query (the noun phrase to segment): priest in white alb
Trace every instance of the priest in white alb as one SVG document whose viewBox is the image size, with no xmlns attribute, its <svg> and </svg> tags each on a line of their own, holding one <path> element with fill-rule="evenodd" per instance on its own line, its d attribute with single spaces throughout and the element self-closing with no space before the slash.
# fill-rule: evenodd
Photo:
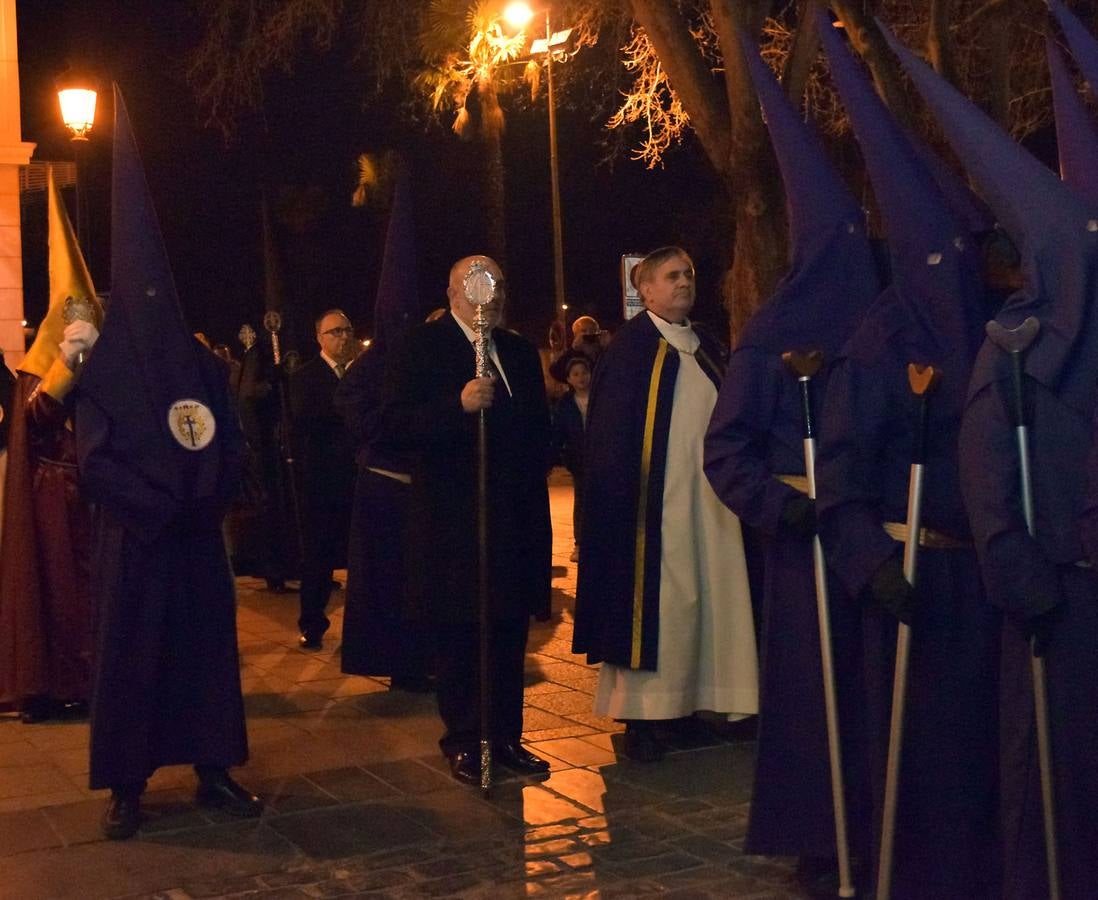
<svg viewBox="0 0 1098 900">
<path fill-rule="evenodd" d="M 631 758 L 650 762 L 662 757 L 666 732 L 659 725 L 706 710 L 737 718 L 758 712 L 757 657 L 747 574 L 739 520 L 719 501 L 702 472 L 704 436 L 723 375 L 722 354 L 717 341 L 688 319 L 696 297 L 694 263 L 682 248 L 668 247 L 651 252 L 631 273 L 646 308 L 620 329 L 597 366 L 589 407 L 587 439 L 588 493 L 580 553 L 573 650 L 601 665 L 594 712 L 626 722 L 625 751 Z"/>
</svg>

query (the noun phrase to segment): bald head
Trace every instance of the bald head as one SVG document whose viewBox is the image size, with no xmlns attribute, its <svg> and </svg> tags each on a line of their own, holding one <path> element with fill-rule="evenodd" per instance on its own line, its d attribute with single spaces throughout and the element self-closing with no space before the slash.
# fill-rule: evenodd
<svg viewBox="0 0 1098 900">
<path fill-rule="evenodd" d="M 504 299 L 504 283 L 502 271 L 497 263 L 489 257 L 481 255 L 472 255 L 459 260 L 451 267 L 447 292 L 451 310 L 456 317 L 471 328 L 476 314 L 476 308 L 467 298 L 465 294 L 464 281 L 471 267 L 477 263 L 482 263 L 496 280 L 496 290 L 495 299 L 484 308 L 491 328 L 499 323 L 502 314 Z"/>
<path fill-rule="evenodd" d="M 573 322 L 572 331 L 574 341 L 585 335 L 598 335 L 601 329 L 597 320 L 587 314 L 579 317 Z"/>
</svg>

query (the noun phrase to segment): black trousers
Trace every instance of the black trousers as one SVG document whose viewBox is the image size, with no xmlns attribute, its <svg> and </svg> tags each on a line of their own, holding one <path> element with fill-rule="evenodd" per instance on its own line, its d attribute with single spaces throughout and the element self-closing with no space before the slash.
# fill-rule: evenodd
<svg viewBox="0 0 1098 900">
<path fill-rule="evenodd" d="M 582 471 L 572 472 L 574 490 L 573 517 L 574 543 L 578 545 L 581 539 L 585 483 Z"/>
<path fill-rule="evenodd" d="M 340 495 L 334 498 L 310 498 L 307 493 L 303 521 L 304 558 L 302 562 L 301 575 L 299 628 L 302 633 L 319 636 L 327 631 L 330 623 L 325 613 L 331 591 L 331 583 L 333 571 L 346 565 L 348 536 L 351 510 L 351 497 Z M 323 506 L 319 499 L 327 500 Z"/>
<path fill-rule="evenodd" d="M 449 756 L 459 752 L 475 752 L 479 746 L 481 713 L 480 698 L 479 626 L 475 623 L 440 624 L 437 645 L 437 682 L 436 689 L 439 712 L 447 731 L 439 742 L 443 753 Z M 496 621 L 492 626 L 490 672 L 492 719 L 492 740 L 497 743 L 516 742 L 521 738 L 522 728 L 525 652 L 529 625 L 529 618 Z"/>
</svg>

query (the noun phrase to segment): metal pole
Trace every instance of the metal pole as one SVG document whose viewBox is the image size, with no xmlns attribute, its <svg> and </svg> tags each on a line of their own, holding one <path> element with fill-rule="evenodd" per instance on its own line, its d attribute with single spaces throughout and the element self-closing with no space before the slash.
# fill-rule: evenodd
<svg viewBox="0 0 1098 900">
<path fill-rule="evenodd" d="M 480 716 L 481 720 L 480 753 L 481 790 L 486 793 L 490 791 L 492 783 L 491 717 L 490 666 L 490 614 L 488 575 L 489 569 L 488 546 L 487 477 L 488 457 L 487 411 L 482 409 L 478 415 L 478 591 L 480 622 L 479 638 L 480 666 Z M 478 307 L 477 313 L 483 315 L 482 308 Z"/>
<path fill-rule="evenodd" d="M 291 436 L 291 413 L 288 392 L 287 373 L 283 366 L 279 333 L 282 325 L 281 313 L 269 310 L 264 316 L 263 324 L 270 336 L 274 366 L 275 388 L 278 394 L 279 410 L 278 452 L 281 464 L 280 469 L 284 480 L 285 496 L 290 505 L 291 526 L 294 532 L 295 548 L 298 554 L 298 567 L 305 563 L 304 533 L 296 479 L 296 467 Z"/>
<path fill-rule="evenodd" d="M 1024 353 L 1039 333 L 1040 321 L 1034 317 L 1028 317 L 1016 329 L 1008 330 L 995 321 L 987 322 L 988 338 L 1010 356 L 1012 391 L 1011 413 L 1014 423 L 1019 462 L 1019 477 L 1024 520 L 1030 537 L 1036 537 L 1028 435 L 1028 413 L 1025 400 Z M 1031 643 L 1031 670 L 1033 686 L 1036 737 L 1042 796 L 1043 824 L 1050 900 L 1060 900 L 1060 889 L 1051 742 L 1047 702 L 1047 688 L 1045 660 L 1034 652 L 1036 637 Z"/>
<path fill-rule="evenodd" d="M 839 896 L 843 898 L 855 897 L 855 890 L 851 873 L 837 693 L 835 681 L 826 564 L 820 539 L 817 533 L 812 540 L 813 567 L 816 589 L 819 634 L 830 774 L 839 874 Z M 783 359 L 796 376 L 801 390 L 804 436 L 803 446 L 809 498 L 816 501 L 815 463 L 816 443 L 811 401 L 811 379 L 823 363 L 821 353 L 803 354 L 790 352 L 783 354 Z"/>
<path fill-rule="evenodd" d="M 488 442 L 487 411 L 482 408 L 478 414 L 477 508 L 480 693 L 480 788 L 487 796 L 492 786 L 492 752 L 491 643 L 492 613 L 490 591 L 488 508 Z M 486 307 L 496 296 L 496 280 L 482 259 L 478 258 L 471 264 L 463 284 L 466 297 L 476 307 L 473 328 L 476 334 L 474 345 L 476 378 L 491 377 L 489 355 L 490 329 Z"/>
<path fill-rule="evenodd" d="M 1001 350 L 1006 350 L 1010 358 L 1010 377 L 1012 393 L 1011 414 L 1015 424 L 1015 437 L 1018 447 L 1018 474 L 1022 498 L 1022 515 L 1031 538 L 1037 537 L 1037 522 L 1033 514 L 1033 481 L 1030 469 L 1029 434 L 1029 414 L 1026 405 L 1026 373 L 1022 356 L 1040 330 L 1040 321 L 1031 316 L 1015 329 L 1007 330 L 995 322 L 987 322 L 987 335 Z M 1030 668 L 1033 679 L 1033 713 L 1037 736 L 1038 765 L 1041 771 L 1041 807 L 1043 812 L 1045 865 L 1049 874 L 1049 900 L 1060 900 L 1060 861 L 1057 857 L 1055 792 L 1052 777 L 1052 740 L 1049 728 L 1049 692 L 1045 675 L 1044 658 L 1034 653 L 1036 638 L 1030 644 Z"/>
<path fill-rule="evenodd" d="M 901 621 L 898 627 L 886 775 L 876 897 L 881 900 L 890 898 L 899 781 L 902 755 L 907 678 L 909 669 L 911 628 Z M 939 380 L 940 374 L 931 367 L 922 368 L 911 364 L 908 368 L 909 381 L 913 392 L 918 399 L 918 414 L 910 473 L 907 521 L 907 535 L 904 552 L 903 571 L 906 579 L 914 588 L 916 581 L 928 418 L 928 396 Z"/>
<path fill-rule="evenodd" d="M 556 311 L 563 329 L 565 346 L 568 347 L 567 317 L 563 259 L 562 220 L 559 177 L 558 148 L 555 98 L 553 74 L 553 53 L 550 44 L 552 36 L 549 10 L 545 15 L 546 37 L 546 62 L 548 97 L 551 191 L 554 263 L 554 279 Z"/>
<path fill-rule="evenodd" d="M 86 160 L 85 147 L 88 142 L 86 138 L 74 137 L 71 141 L 73 148 L 75 176 L 75 214 L 76 237 L 86 262 L 90 264 L 90 235 L 86 220 L 88 211 L 86 192 Z"/>
</svg>

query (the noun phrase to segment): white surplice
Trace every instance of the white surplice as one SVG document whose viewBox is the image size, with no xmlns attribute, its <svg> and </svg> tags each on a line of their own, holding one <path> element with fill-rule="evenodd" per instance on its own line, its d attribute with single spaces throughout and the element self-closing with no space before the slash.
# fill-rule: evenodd
<svg viewBox="0 0 1098 900">
<path fill-rule="evenodd" d="M 679 352 L 679 368 L 674 390 L 663 493 L 657 669 L 654 673 L 604 663 L 600 669 L 594 713 L 621 719 L 671 719 L 707 709 L 737 717 L 758 711 L 758 681 L 756 648 L 745 557 L 739 520 L 716 496 L 703 472 L 703 440 L 717 397 L 717 389 L 694 357 L 700 341 L 689 326 L 674 325 L 648 312 L 665 339 Z"/>
</svg>

